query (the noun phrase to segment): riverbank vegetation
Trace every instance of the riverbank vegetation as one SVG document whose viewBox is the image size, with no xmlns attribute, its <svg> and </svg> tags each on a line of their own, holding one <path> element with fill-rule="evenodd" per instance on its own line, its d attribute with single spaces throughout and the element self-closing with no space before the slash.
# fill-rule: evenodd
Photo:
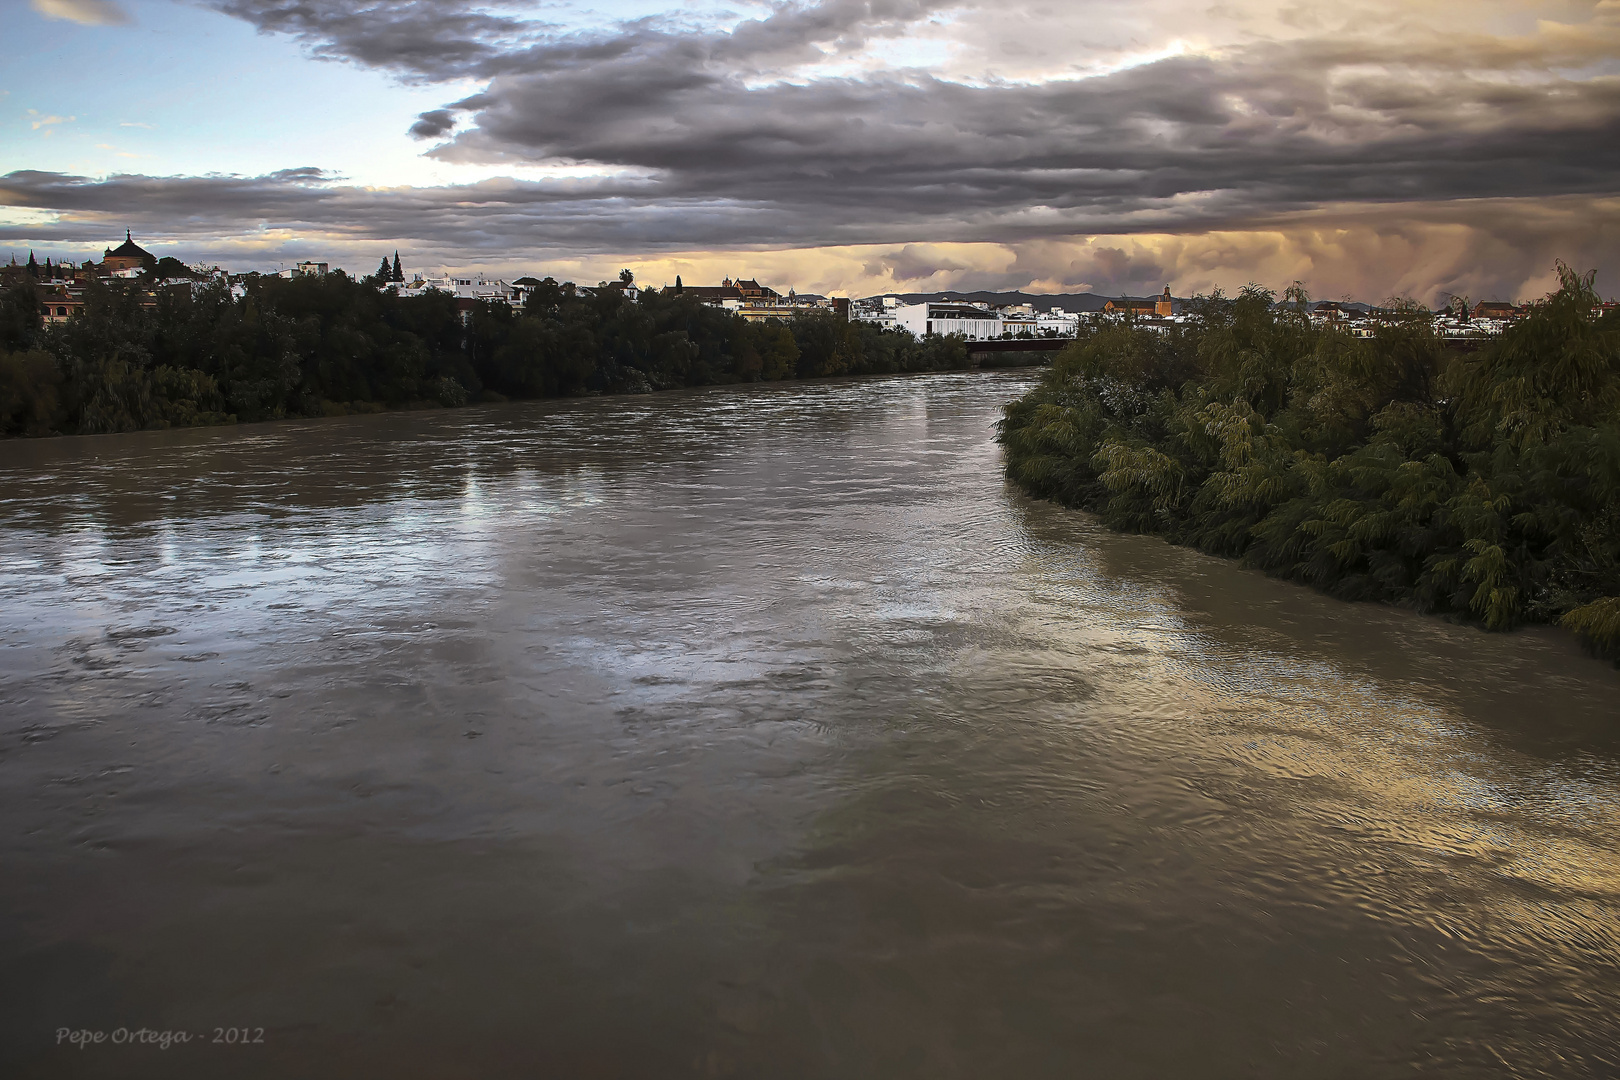
<svg viewBox="0 0 1620 1080">
<path fill-rule="evenodd" d="M 321 277 L 248 279 L 245 296 L 234 298 L 223 284 L 160 293 L 145 304 L 139 282 L 93 283 L 85 293 L 83 309 L 62 323 L 45 324 L 36 290 L 26 281 L 0 292 L 0 435 L 109 432 L 592 393 L 626 393 L 734 382 L 953 369 L 969 366 L 961 340 L 935 337 L 919 342 L 909 335 L 818 314 L 783 323 L 754 323 L 676 293 L 643 292 L 634 303 L 614 284 L 586 291 L 547 279 L 519 312 L 503 302 L 481 302 L 464 314 L 448 293 L 403 298 L 337 272 Z"/>
<path fill-rule="evenodd" d="M 1037 388 L 1008 407 L 1002 427 L 1009 476 L 1032 493 L 1093 511 L 1115 529 L 1156 534 L 1349 599 L 1393 602 L 1505 629 L 1521 623 L 1561 621 L 1602 652 L 1620 653 L 1620 311 L 1598 315 L 1593 279 L 1560 266 L 1561 285 L 1532 314 L 1474 353 L 1451 353 L 1415 309 L 1364 340 L 1309 323 L 1303 292 L 1291 290 L 1281 305 L 1262 288 L 1197 299 L 1190 321 L 1165 333 L 1124 324 L 1093 327 L 1058 357 Z"/>
</svg>

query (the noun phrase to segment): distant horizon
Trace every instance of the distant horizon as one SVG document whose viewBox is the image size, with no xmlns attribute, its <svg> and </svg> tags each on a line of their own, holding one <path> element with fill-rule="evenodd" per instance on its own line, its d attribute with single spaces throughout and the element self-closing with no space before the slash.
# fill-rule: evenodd
<svg viewBox="0 0 1620 1080">
<path fill-rule="evenodd" d="M 1161 294 L 1164 286 L 1156 290 L 1134 292 L 1106 291 L 1084 287 L 1053 291 L 1039 291 L 1029 288 L 978 288 L 962 285 L 935 289 L 888 289 L 863 293 L 838 293 L 786 284 L 779 285 L 764 273 L 744 272 L 724 274 L 711 282 L 706 280 L 683 281 L 689 285 L 718 285 L 724 277 L 756 279 L 784 294 L 791 288 L 802 294 L 825 295 L 844 295 L 851 299 L 867 299 L 889 295 L 911 297 L 982 294 L 1001 296 L 1021 295 L 1055 299 L 1090 296 L 1102 299 L 1151 299 Z M 424 277 L 478 276 L 511 280 L 524 276 L 547 277 L 588 287 L 615 279 L 620 269 L 631 269 L 642 288 L 663 288 L 675 285 L 674 278 L 654 283 L 646 281 L 635 269 L 636 259 L 616 260 L 624 264 L 611 272 L 600 274 L 588 280 L 589 275 L 574 277 L 506 263 L 501 271 L 483 267 L 449 266 L 413 267 L 406 252 L 400 251 L 407 278 L 419 273 Z M 276 262 L 273 268 L 264 264 L 246 267 L 231 266 L 212 259 L 189 259 L 176 255 L 170 255 L 189 266 L 216 265 L 230 273 L 274 274 L 304 261 L 326 262 L 333 271 L 340 270 L 353 278 L 362 278 L 374 272 L 376 268 L 356 269 L 340 265 L 316 253 Z M 1542 294 L 1519 296 L 1442 294 L 1438 302 L 1426 303 L 1429 307 L 1441 307 L 1460 299 L 1472 302 L 1503 302 L 1520 304 L 1541 298 Z M 1316 293 L 1306 282 L 1306 291 L 1313 302 L 1346 302 L 1378 307 L 1393 299 L 1418 299 L 1412 296 L 1388 294 L 1375 301 L 1341 295 L 1333 296 Z M 109 243 L 89 254 L 76 254 L 32 249 L 36 260 L 42 264 L 48 256 L 53 263 L 64 260 L 76 265 L 87 261 L 98 261 L 104 249 L 117 245 Z M 1172 283 L 1172 299 L 1182 302 L 1209 295 L 1212 291 L 1178 293 Z M 30 249 L 7 252 L 4 262 L 26 263 Z M 156 252 L 136 235 L 133 241 L 159 258 L 166 257 L 166 253 Z M 1258 283 L 1280 295 L 1292 282 L 1277 286 Z M 1598 282 L 1599 293 L 1603 292 L 1601 277 Z M 1236 289 L 1223 289 L 1228 296 Z M 615 261 L 610 259 L 600 264 L 604 266 Z M 390 260 L 394 253 L 391 249 L 387 254 Z M 1576 268 L 1584 273 L 1588 268 Z"/>
</svg>

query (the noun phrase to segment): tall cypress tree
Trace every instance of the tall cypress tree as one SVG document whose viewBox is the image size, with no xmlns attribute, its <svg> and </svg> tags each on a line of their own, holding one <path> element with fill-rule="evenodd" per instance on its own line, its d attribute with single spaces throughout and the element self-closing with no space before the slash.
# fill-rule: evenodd
<svg viewBox="0 0 1620 1080">
<path fill-rule="evenodd" d="M 391 279 L 395 282 L 404 282 L 404 277 L 399 254 L 396 248 L 394 255 Z"/>
<path fill-rule="evenodd" d="M 30 248 L 29 258 L 27 265 L 27 271 L 30 277 L 37 279 L 39 270 L 39 267 L 34 254 Z"/>
</svg>

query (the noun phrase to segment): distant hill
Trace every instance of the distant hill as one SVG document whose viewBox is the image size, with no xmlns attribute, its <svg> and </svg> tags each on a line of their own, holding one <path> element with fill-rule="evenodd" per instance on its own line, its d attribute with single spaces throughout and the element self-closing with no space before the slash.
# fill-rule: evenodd
<svg viewBox="0 0 1620 1080">
<path fill-rule="evenodd" d="M 1320 303 L 1336 303 L 1343 309 L 1356 311 L 1364 314 L 1379 310 L 1374 306 L 1360 301 L 1336 301 L 1319 300 L 1310 302 L 1312 309 Z M 1278 301 L 1275 307 L 1283 307 L 1287 301 Z"/>
<path fill-rule="evenodd" d="M 1011 292 L 976 291 L 972 292 L 938 291 L 923 293 L 887 293 L 878 295 L 894 295 L 903 303 L 912 304 L 930 301 L 977 302 L 995 305 L 1030 304 L 1038 311 L 1047 311 L 1054 307 L 1060 307 L 1069 312 L 1099 312 L 1109 300 L 1119 298 L 1092 293 L 1064 294 L 1032 294 L 1019 291 Z M 1145 297 L 1129 297 L 1133 299 L 1157 299 L 1156 295 Z M 1178 311 L 1182 300 L 1173 297 Z"/>
<path fill-rule="evenodd" d="M 1123 297 L 1091 293 L 1065 294 L 1033 294 L 1022 292 L 998 292 L 978 291 L 972 292 L 940 291 L 942 292 L 877 294 L 895 296 L 902 302 L 908 304 L 942 300 L 987 303 L 993 306 L 1030 303 L 1037 311 L 1046 311 L 1059 306 L 1069 312 L 1099 312 L 1109 300 Z M 1339 301 L 1346 308 L 1364 312 L 1377 310 L 1374 306 L 1358 301 Z M 1186 298 L 1172 297 L 1174 310 L 1179 313 L 1186 302 Z M 1158 300 L 1157 294 L 1143 297 L 1126 296 L 1125 299 Z"/>
</svg>

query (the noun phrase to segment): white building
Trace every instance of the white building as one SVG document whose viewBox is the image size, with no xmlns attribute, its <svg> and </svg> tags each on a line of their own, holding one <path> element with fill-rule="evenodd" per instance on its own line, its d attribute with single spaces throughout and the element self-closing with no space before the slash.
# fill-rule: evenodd
<svg viewBox="0 0 1620 1080">
<path fill-rule="evenodd" d="M 896 325 L 909 331 L 918 339 L 930 334 L 944 336 L 956 334 L 973 341 L 999 339 L 1003 334 L 1003 320 L 999 314 L 990 310 L 985 305 L 943 301 L 899 306 L 892 309 Z"/>
<path fill-rule="evenodd" d="M 1055 307 L 1045 312 L 1036 311 L 1031 304 L 1016 305 L 1008 305 L 997 310 L 1002 317 L 1003 337 L 1018 337 L 1026 333 L 1036 338 L 1057 337 L 1073 337 L 1078 333 L 1079 315 L 1067 313 L 1064 309 Z"/>
<path fill-rule="evenodd" d="M 1037 333 L 1041 336 L 1045 336 L 1049 333 L 1064 337 L 1072 337 L 1078 334 L 1080 319 L 1079 313 L 1067 313 L 1064 309 L 1055 307 L 1037 315 Z"/>
<path fill-rule="evenodd" d="M 898 297 L 891 295 L 886 296 L 870 297 L 851 301 L 849 318 L 853 321 L 872 323 L 886 330 L 900 328 L 894 313 L 901 305 Z"/>
<path fill-rule="evenodd" d="M 508 282 L 502 279 L 489 279 L 474 277 L 453 277 L 448 279 L 448 290 L 459 298 L 482 300 L 497 300 L 510 302 L 518 291 Z M 445 288 L 442 282 L 438 287 Z"/>
<path fill-rule="evenodd" d="M 417 278 L 410 282 L 389 283 L 383 287 L 394 290 L 402 297 L 420 296 L 429 291 L 445 292 L 462 300 L 497 301 L 520 305 L 525 291 L 502 279 L 451 276 L 439 278 Z"/>
<path fill-rule="evenodd" d="M 944 300 L 908 305 L 894 295 L 866 297 L 851 303 L 849 318 L 889 329 L 905 329 L 920 338 L 930 333 L 942 335 L 959 334 L 970 340 L 991 340 L 1028 334 L 1035 337 L 1074 337 L 1078 330 L 1080 315 L 1055 307 L 1045 312 L 1037 311 L 1032 303 L 1016 304 L 995 308 L 983 303 Z"/>
</svg>

